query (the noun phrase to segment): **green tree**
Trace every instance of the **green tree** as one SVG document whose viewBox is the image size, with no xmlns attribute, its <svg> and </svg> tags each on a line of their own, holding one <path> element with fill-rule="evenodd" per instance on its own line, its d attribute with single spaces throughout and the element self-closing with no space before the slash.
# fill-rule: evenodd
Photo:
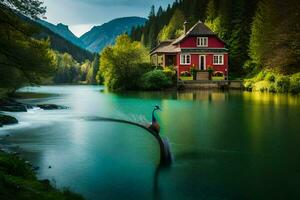
<svg viewBox="0 0 300 200">
<path fill-rule="evenodd" d="M 41 41 L 32 38 L 38 31 L 36 28 L 24 22 L 15 12 L 28 15 L 31 17 L 36 17 L 44 13 L 44 9 L 40 1 L 25 1 L 33 3 L 30 5 L 23 5 L 24 1 L 19 1 L 4 1 L 0 3 L 0 87 L 5 88 L 9 92 L 15 92 L 20 87 L 26 84 L 39 84 L 43 78 L 49 75 L 53 72 L 52 63 L 49 52 L 49 41 Z"/>
<path fill-rule="evenodd" d="M 251 30 L 251 34 L 249 48 L 249 56 L 252 62 L 257 66 L 261 66 L 262 64 L 263 45 L 264 31 L 265 18 L 264 17 L 264 10 L 267 9 L 264 1 L 260 1 L 258 5 L 258 7 L 254 17 Z"/>
<path fill-rule="evenodd" d="M 182 12 L 178 9 L 177 9 L 171 19 L 168 25 L 164 26 L 164 27 L 161 31 L 158 36 L 159 40 L 162 41 L 170 39 L 174 39 L 174 38 L 178 37 L 179 34 L 183 32 L 179 30 L 181 30 L 183 29 L 183 25 L 185 20 L 185 18 Z"/>
<path fill-rule="evenodd" d="M 109 46 L 105 48 L 101 54 L 100 59 L 100 71 L 105 80 L 105 84 L 109 89 L 114 90 L 120 90 L 137 89 L 139 86 L 139 81 L 143 73 L 148 70 L 149 62 L 149 58 L 147 50 L 143 46 L 140 42 L 132 42 L 130 38 L 126 35 L 122 35 L 117 38 L 114 46 Z"/>
<path fill-rule="evenodd" d="M 217 13 L 215 4 L 215 0 L 209 0 L 206 10 L 206 17 L 205 24 L 213 30 L 217 28 L 213 27 L 214 21 L 217 17 Z"/>
<path fill-rule="evenodd" d="M 91 62 L 91 66 L 87 74 L 86 80 L 88 84 L 97 84 L 97 82 L 96 78 L 99 68 L 99 55 L 96 55 L 92 63 Z"/>
<path fill-rule="evenodd" d="M 84 75 L 85 71 L 89 71 L 90 65 L 89 61 L 86 61 L 83 65 L 83 67 L 75 60 L 73 58 L 70 54 L 66 53 L 62 54 L 57 52 L 52 51 L 52 55 L 54 62 L 55 69 L 55 73 L 53 78 L 53 82 L 57 84 L 76 83 L 77 83 L 82 80 L 83 81 L 85 81 L 86 77 L 86 75 Z M 83 69 L 83 73 L 82 75 L 81 66 Z"/>
</svg>

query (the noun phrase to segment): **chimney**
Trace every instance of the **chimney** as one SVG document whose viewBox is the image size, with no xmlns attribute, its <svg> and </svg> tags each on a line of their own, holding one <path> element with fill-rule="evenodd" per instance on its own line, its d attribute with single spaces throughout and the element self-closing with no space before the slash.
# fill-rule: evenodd
<svg viewBox="0 0 300 200">
<path fill-rule="evenodd" d="M 184 30 L 184 34 L 188 33 L 187 32 L 187 26 L 188 22 L 186 21 L 185 21 L 183 26 Z"/>
</svg>

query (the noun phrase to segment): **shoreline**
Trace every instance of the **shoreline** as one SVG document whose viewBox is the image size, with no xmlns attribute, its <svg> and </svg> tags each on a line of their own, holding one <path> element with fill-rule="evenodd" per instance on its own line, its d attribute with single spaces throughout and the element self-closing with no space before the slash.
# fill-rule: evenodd
<svg viewBox="0 0 300 200">
<path fill-rule="evenodd" d="M 66 188 L 61 190 L 57 188 L 53 187 L 48 179 L 38 180 L 36 174 L 37 167 L 33 167 L 31 163 L 25 160 L 20 157 L 18 152 L 10 152 L 0 148 L 0 195 L 1 199 L 30 200 L 35 199 L 44 200 L 42 199 L 55 200 L 83 200 L 84 198 L 80 195 L 76 193 L 72 192 Z"/>
<path fill-rule="evenodd" d="M 0 199 L 30 200 L 34 199 L 49 200 L 83 200 L 84 198 L 79 194 L 73 192 L 66 188 L 57 188 L 51 185 L 51 181 L 47 179 L 41 180 L 37 178 L 37 170 L 39 170 L 39 166 L 35 166 L 22 158 L 22 150 L 17 146 L 13 146 L 5 139 L 11 136 L 9 130 L 24 125 L 9 113 L 22 112 L 26 112 L 30 109 L 36 106 L 44 110 L 48 110 L 67 109 L 67 107 L 47 104 L 43 105 L 30 105 L 18 102 L 19 100 L 31 98 L 45 98 L 57 95 L 47 94 L 24 93 L 18 93 L 16 98 L 1 98 L 0 102 L 9 102 L 14 105 L 8 108 L 15 111 L 0 111 L 0 130 L 3 130 L 3 134 L 0 134 L 1 143 L 0 144 Z M 3 108 L 3 104 L 0 104 L 0 108 Z M 7 123 L 3 123 L 4 120 Z"/>
</svg>

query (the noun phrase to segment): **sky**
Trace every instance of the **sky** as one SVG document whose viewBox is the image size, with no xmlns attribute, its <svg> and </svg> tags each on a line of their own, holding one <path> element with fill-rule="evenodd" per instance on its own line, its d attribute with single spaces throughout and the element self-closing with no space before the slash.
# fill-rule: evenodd
<svg viewBox="0 0 300 200">
<path fill-rule="evenodd" d="M 78 37 L 84 33 L 88 31 L 95 25 L 100 25 L 113 19 L 121 17 L 134 16 L 147 17 L 150 11 L 151 6 L 154 5 L 156 6 L 156 11 L 160 5 L 164 8 L 170 3 L 171 3 L 175 0 L 44 0 L 44 5 L 47 7 L 46 20 L 47 21 L 54 24 L 61 23 L 68 25 L 70 30 Z"/>
</svg>

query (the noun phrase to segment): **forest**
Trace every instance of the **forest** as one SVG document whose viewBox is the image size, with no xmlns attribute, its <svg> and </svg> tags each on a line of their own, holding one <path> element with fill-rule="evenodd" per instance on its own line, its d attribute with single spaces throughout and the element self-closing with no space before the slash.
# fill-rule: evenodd
<svg viewBox="0 0 300 200">
<path fill-rule="evenodd" d="M 21 1 L 12 1 L 8 0 L 0 3 L 0 81 L 0 94 L 13 94 L 19 88 L 26 85 L 47 84 L 68 84 L 72 83 L 97 84 L 96 75 L 99 68 L 99 55 L 91 53 L 76 46 L 44 27 L 35 22 L 36 19 L 40 18 L 45 14 L 46 10 L 40 1 L 28 0 L 25 7 Z"/>
<path fill-rule="evenodd" d="M 131 37 L 133 40 L 140 41 L 150 50 L 154 47 L 161 41 L 178 37 L 183 31 L 183 24 L 186 20 L 191 28 L 199 19 L 220 36 L 219 37 L 225 41 L 230 54 L 230 71 L 231 79 L 236 78 L 251 78 L 261 72 L 259 81 L 263 79 L 270 72 L 276 75 L 287 75 L 294 74 L 300 71 L 299 60 L 300 50 L 300 3 L 296 0 L 287 0 L 283 1 L 273 0 L 253 0 L 249 1 L 245 0 L 179 0 L 170 5 L 164 10 L 161 6 L 156 10 L 154 6 L 152 7 L 149 15 L 149 19 L 144 26 L 134 27 L 131 32 Z"/>
</svg>

